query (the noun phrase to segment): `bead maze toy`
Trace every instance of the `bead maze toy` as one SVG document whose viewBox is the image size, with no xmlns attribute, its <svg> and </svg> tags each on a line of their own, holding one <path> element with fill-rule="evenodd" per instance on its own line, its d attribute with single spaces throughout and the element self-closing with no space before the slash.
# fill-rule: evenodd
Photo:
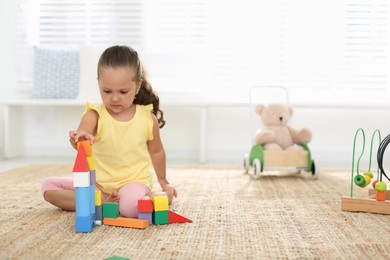
<svg viewBox="0 0 390 260">
<path fill-rule="evenodd" d="M 353 146 L 352 167 L 350 190 L 350 197 L 342 197 L 341 204 L 341 208 L 343 211 L 376 213 L 385 214 L 390 214 L 390 194 L 385 183 L 382 178 L 384 176 L 389 180 L 383 168 L 383 158 L 385 150 L 390 141 L 390 135 L 386 136 L 381 142 L 381 135 L 378 129 L 375 130 L 371 138 L 370 153 L 370 157 L 368 171 L 361 175 L 359 169 L 360 161 L 364 153 L 365 145 L 365 134 L 363 129 L 359 128 L 355 133 Z M 376 180 L 372 182 L 372 187 L 375 189 L 369 189 L 367 197 L 360 198 L 354 197 L 354 185 L 363 188 L 367 187 L 371 182 L 371 180 L 374 176 L 371 172 L 371 162 L 374 140 L 375 136 L 378 136 L 379 142 L 379 146 L 377 152 L 377 160 L 378 166 Z M 355 171 L 355 158 L 356 140 L 359 133 L 362 135 L 362 150 L 358 158 L 356 166 L 356 174 Z"/>
<path fill-rule="evenodd" d="M 76 195 L 76 214 L 75 225 L 76 233 L 88 233 L 92 232 L 94 227 L 102 224 L 111 226 L 135 228 L 140 229 L 144 229 L 152 224 L 160 225 L 164 224 L 192 222 L 193 221 L 176 213 L 169 209 L 168 202 L 168 197 L 165 192 L 155 193 L 151 199 L 138 200 L 138 218 L 125 218 L 120 216 L 118 202 L 102 202 L 102 195 L 100 190 L 95 190 L 96 179 L 96 175 L 94 159 L 92 153 L 92 148 L 89 140 L 77 142 L 77 154 L 73 169 L 73 179 Z"/>
</svg>

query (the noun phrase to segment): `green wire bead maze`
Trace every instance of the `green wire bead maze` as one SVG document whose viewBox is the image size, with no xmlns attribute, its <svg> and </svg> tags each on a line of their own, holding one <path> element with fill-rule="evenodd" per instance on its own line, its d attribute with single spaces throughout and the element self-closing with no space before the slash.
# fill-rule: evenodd
<svg viewBox="0 0 390 260">
<path fill-rule="evenodd" d="M 383 169 L 383 158 L 384 152 L 390 140 L 390 134 L 382 141 L 380 132 L 377 128 L 371 137 L 370 152 L 370 157 L 368 169 L 364 174 L 360 174 L 360 161 L 364 154 L 365 146 L 365 134 L 363 129 L 359 128 L 355 134 L 353 145 L 352 168 L 351 175 L 350 196 L 346 197 L 342 197 L 341 204 L 341 208 L 343 211 L 376 213 L 385 214 L 390 214 L 390 193 L 388 193 L 386 185 L 382 180 L 383 175 L 388 179 L 386 174 Z M 365 188 L 371 183 L 371 179 L 374 177 L 371 171 L 373 145 L 375 136 L 378 136 L 379 144 L 377 152 L 377 157 L 378 167 L 376 176 L 376 180 L 372 182 L 373 189 L 369 189 L 367 197 L 354 197 L 354 189 L 355 185 L 360 188 Z M 356 140 L 360 132 L 361 134 L 363 143 L 361 152 L 357 160 L 355 172 L 355 162 Z"/>
</svg>

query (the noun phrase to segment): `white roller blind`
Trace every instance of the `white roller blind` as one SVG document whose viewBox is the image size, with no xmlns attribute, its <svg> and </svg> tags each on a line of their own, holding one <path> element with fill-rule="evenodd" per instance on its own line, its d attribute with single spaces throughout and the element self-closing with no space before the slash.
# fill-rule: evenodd
<svg viewBox="0 0 390 260">
<path fill-rule="evenodd" d="M 34 44 L 53 46 L 63 45 L 74 46 L 81 44 L 128 44 L 138 49 L 143 57 L 155 88 L 159 91 L 200 92 L 210 95 L 218 95 L 228 99 L 247 99 L 248 89 L 255 85 L 279 85 L 287 88 L 292 102 L 334 104 L 389 103 L 389 3 L 385 0 L 348 0 L 340 1 L 300 0 L 250 1 L 216 0 L 212 1 L 200 0 L 115 0 L 111 1 L 73 0 L 69 1 L 51 0 L 20 0 L 21 4 L 19 23 L 19 60 L 28 59 L 28 50 Z M 28 67 L 20 65 L 20 83 L 28 83 Z"/>
</svg>

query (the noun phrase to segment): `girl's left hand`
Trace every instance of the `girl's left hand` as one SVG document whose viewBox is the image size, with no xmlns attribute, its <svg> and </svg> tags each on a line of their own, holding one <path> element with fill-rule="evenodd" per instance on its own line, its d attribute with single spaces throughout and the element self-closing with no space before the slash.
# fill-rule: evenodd
<svg viewBox="0 0 390 260">
<path fill-rule="evenodd" d="M 168 197 L 169 203 L 170 204 L 172 203 L 173 197 L 177 198 L 177 193 L 176 189 L 169 184 L 165 184 L 162 188 L 164 192 L 166 192 Z"/>
</svg>

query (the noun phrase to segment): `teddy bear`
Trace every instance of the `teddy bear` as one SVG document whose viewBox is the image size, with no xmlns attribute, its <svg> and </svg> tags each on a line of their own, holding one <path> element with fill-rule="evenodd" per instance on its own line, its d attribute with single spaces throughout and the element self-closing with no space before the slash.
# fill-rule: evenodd
<svg viewBox="0 0 390 260">
<path fill-rule="evenodd" d="M 300 145 L 309 143 L 312 138 L 312 134 L 310 130 L 306 128 L 299 130 L 299 131 L 289 126 L 288 123 L 293 114 L 293 108 L 287 105 L 279 104 L 272 104 L 266 105 L 262 104 L 258 104 L 255 109 L 257 115 L 259 115 L 264 126 L 263 128 L 256 131 L 254 138 L 256 144 L 262 144 L 265 150 L 304 150 Z"/>
</svg>

